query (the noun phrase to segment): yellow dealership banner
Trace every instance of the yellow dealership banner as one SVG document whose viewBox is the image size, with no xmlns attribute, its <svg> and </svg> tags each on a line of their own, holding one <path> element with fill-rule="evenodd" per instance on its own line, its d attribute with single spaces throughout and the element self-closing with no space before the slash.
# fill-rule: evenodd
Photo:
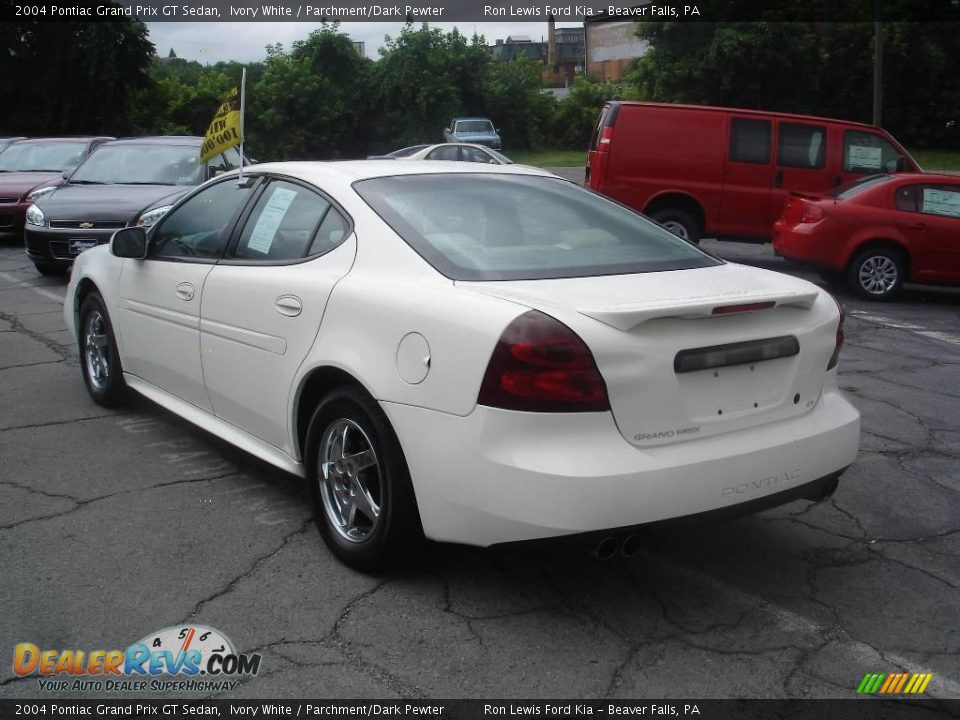
<svg viewBox="0 0 960 720">
<path fill-rule="evenodd" d="M 225 150 L 243 143 L 243 129 L 241 103 L 241 96 L 237 88 L 233 88 L 219 107 L 205 134 L 204 141 L 201 149 L 200 162 L 205 162 L 215 155 Z"/>
</svg>

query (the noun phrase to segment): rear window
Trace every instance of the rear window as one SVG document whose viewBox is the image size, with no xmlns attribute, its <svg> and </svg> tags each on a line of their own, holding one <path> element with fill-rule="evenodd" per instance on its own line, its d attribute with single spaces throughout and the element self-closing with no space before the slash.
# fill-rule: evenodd
<svg viewBox="0 0 960 720">
<path fill-rule="evenodd" d="M 843 200 L 853 197 L 864 191 L 882 183 L 893 179 L 890 175 L 881 174 L 875 175 L 865 176 L 838 186 L 824 193 L 824 195 L 837 198 Z"/>
<path fill-rule="evenodd" d="M 456 280 L 497 280 L 540 279 L 622 274 L 704 267 L 720 264 L 716 260 L 634 212 L 565 181 L 554 178 L 519 175 L 450 173 L 387 177 L 355 182 L 354 189 L 410 246 L 443 275 Z"/>
</svg>

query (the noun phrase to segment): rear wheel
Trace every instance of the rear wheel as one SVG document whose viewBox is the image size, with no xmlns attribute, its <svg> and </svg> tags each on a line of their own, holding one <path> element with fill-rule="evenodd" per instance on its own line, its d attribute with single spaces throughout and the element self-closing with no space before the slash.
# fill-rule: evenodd
<svg viewBox="0 0 960 720">
<path fill-rule="evenodd" d="M 699 244 L 703 232 L 699 222 L 693 215 L 685 210 L 670 208 L 666 208 L 651 214 L 653 219 L 674 234 L 691 243 Z"/>
<path fill-rule="evenodd" d="M 898 293 L 905 279 L 905 262 L 900 252 L 885 246 L 875 248 L 868 248 L 858 253 L 848 267 L 847 281 L 852 290 L 862 297 L 877 300 L 889 299 Z"/>
<path fill-rule="evenodd" d="M 123 378 L 123 372 L 109 316 L 99 292 L 92 292 L 83 301 L 80 312 L 79 352 L 83 377 L 91 398 L 100 405 L 111 407 L 122 404 L 127 398 L 127 387 Z"/>
<path fill-rule="evenodd" d="M 405 460 L 396 435 L 377 403 L 358 388 L 344 387 L 333 391 L 324 397 L 316 409 L 309 426 L 305 448 L 308 481 L 315 519 L 322 537 L 330 550 L 343 562 L 358 570 L 369 572 L 380 570 L 397 563 L 411 551 L 422 537 L 419 515 Z"/>
</svg>

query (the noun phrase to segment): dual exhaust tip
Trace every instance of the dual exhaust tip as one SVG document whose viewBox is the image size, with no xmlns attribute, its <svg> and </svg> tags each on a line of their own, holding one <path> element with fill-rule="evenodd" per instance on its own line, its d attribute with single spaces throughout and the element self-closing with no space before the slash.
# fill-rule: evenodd
<svg viewBox="0 0 960 720">
<path fill-rule="evenodd" d="M 635 533 L 621 537 L 615 536 L 606 537 L 599 541 L 592 551 L 593 556 L 601 560 L 609 560 L 617 556 L 628 558 L 638 553 L 642 548 L 642 544 L 641 537 Z"/>
</svg>

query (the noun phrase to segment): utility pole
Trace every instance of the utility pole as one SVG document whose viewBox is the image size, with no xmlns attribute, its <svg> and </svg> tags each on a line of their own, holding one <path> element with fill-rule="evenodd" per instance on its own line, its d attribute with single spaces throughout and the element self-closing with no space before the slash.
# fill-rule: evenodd
<svg viewBox="0 0 960 720">
<path fill-rule="evenodd" d="M 874 41 L 875 49 L 873 87 L 873 124 L 880 127 L 882 123 L 882 71 L 883 49 L 882 14 L 882 0 L 874 0 L 874 18 L 875 30 Z"/>
</svg>

